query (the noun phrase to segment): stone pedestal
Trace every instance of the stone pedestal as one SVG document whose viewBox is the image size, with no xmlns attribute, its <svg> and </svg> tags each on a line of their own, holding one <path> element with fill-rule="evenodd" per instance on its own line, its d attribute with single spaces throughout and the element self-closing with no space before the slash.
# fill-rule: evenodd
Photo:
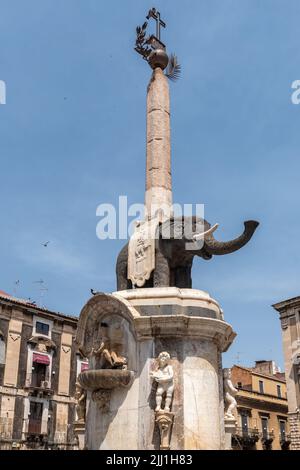
<svg viewBox="0 0 300 470">
<path fill-rule="evenodd" d="M 232 435 L 234 435 L 236 431 L 236 425 L 237 423 L 235 418 L 233 417 L 226 417 L 224 418 L 225 428 L 225 450 L 232 450 Z"/>
<path fill-rule="evenodd" d="M 84 450 L 85 448 L 85 423 L 82 421 L 76 421 L 74 424 L 74 433 L 78 440 L 78 450 Z"/>
<path fill-rule="evenodd" d="M 90 369 L 97 369 L 97 359 L 93 355 L 92 349 L 97 342 L 98 326 L 105 324 L 110 331 L 112 348 L 127 359 L 127 369 L 132 375 L 132 381 L 124 387 L 115 380 L 110 391 L 110 398 L 106 407 L 99 407 L 95 399 L 95 390 L 103 388 L 102 378 L 87 393 L 86 434 L 86 445 L 87 449 L 120 450 L 147 450 L 168 448 L 175 450 L 210 449 L 214 450 L 225 449 L 224 409 L 223 398 L 223 381 L 221 353 L 229 347 L 235 336 L 231 326 L 224 321 L 220 307 L 206 292 L 192 289 L 172 288 L 155 288 L 120 291 L 111 295 L 99 294 L 92 297 L 81 312 L 78 328 L 77 341 L 82 352 L 86 355 L 90 355 Z M 174 393 L 170 412 L 155 412 L 155 399 L 157 384 L 150 378 L 150 372 L 154 369 L 157 357 L 164 350 L 170 354 L 170 364 L 174 372 Z M 117 371 L 112 370 L 112 376 Z"/>
<path fill-rule="evenodd" d="M 170 438 L 171 436 L 175 413 L 164 411 L 160 411 L 156 412 L 155 421 L 159 428 L 160 434 L 160 450 L 169 450 L 170 448 Z"/>
</svg>

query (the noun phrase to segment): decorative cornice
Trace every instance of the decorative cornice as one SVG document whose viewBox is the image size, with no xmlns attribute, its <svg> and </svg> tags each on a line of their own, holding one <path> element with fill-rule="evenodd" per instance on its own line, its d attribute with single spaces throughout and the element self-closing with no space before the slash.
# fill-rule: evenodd
<svg viewBox="0 0 300 470">
<path fill-rule="evenodd" d="M 280 314 L 285 313 L 286 310 L 292 308 L 300 308 L 300 296 L 293 298 L 282 301 L 272 305 L 272 307 L 280 313 Z"/>
<path fill-rule="evenodd" d="M 41 336 L 31 336 L 33 337 L 29 338 L 27 342 L 36 345 L 40 343 L 44 345 L 45 345 L 46 348 L 53 349 L 51 348 L 56 349 L 56 344 L 50 338 L 46 338 Z"/>
<path fill-rule="evenodd" d="M 223 321 L 219 320 L 201 317 L 190 317 L 183 315 L 174 316 L 172 315 L 166 316 L 162 316 L 136 318 L 134 322 L 138 340 L 149 338 L 154 336 L 163 337 L 169 336 L 176 337 L 194 337 L 211 340 L 216 343 L 222 352 L 226 351 L 232 342 L 236 335 L 229 324 Z"/>
<path fill-rule="evenodd" d="M 237 396 L 236 398 L 238 405 L 238 407 L 244 406 L 250 408 L 254 408 L 262 410 L 265 410 L 269 412 L 279 412 L 285 414 L 287 414 L 288 410 L 288 405 L 286 404 L 281 404 L 263 400 L 261 400 L 251 397 L 241 396 Z"/>
</svg>

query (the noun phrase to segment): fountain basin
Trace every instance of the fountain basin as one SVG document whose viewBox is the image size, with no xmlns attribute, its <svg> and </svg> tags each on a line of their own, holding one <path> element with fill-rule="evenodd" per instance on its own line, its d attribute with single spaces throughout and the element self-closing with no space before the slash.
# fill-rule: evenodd
<svg viewBox="0 0 300 470">
<path fill-rule="evenodd" d="M 96 390 L 102 389 L 111 390 L 115 388 L 122 387 L 127 387 L 130 385 L 134 375 L 133 371 L 116 369 L 97 369 L 95 370 L 87 370 L 79 374 L 78 379 L 79 383 L 84 389 L 92 392 Z"/>
</svg>

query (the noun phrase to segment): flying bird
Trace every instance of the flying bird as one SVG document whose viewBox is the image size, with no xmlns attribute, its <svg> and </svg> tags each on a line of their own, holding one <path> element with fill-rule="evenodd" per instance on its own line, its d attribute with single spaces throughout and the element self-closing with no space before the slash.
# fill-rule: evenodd
<svg viewBox="0 0 300 470">
<path fill-rule="evenodd" d="M 50 242 L 51 241 L 47 241 L 47 242 L 41 244 L 45 247 L 47 247 Z"/>
<path fill-rule="evenodd" d="M 94 289 L 90 289 L 90 290 L 92 294 L 92 295 L 96 295 L 100 293 L 97 291 L 92 290 Z"/>
</svg>

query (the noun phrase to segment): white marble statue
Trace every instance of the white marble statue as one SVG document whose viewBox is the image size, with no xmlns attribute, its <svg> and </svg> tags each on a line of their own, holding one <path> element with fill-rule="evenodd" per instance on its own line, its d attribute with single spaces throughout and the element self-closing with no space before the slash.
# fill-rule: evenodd
<svg viewBox="0 0 300 470">
<path fill-rule="evenodd" d="M 86 394 L 87 396 L 86 389 L 85 391 L 77 380 L 76 383 L 76 389 L 75 393 L 76 405 L 77 418 L 77 422 L 85 422 L 86 412 Z"/>
<path fill-rule="evenodd" d="M 170 356 L 168 352 L 161 352 L 157 358 L 158 366 L 156 370 L 150 373 L 151 377 L 158 383 L 156 394 L 156 407 L 155 411 L 162 411 L 161 406 L 163 397 L 165 394 L 165 402 L 164 411 L 170 412 L 170 410 L 174 389 L 174 384 L 173 379 L 174 375 L 173 368 L 169 363 L 170 359 Z"/>
<path fill-rule="evenodd" d="M 233 412 L 237 405 L 236 399 L 234 398 L 238 391 L 233 385 L 231 379 L 231 370 L 232 369 L 228 368 L 223 370 L 224 389 L 225 407 L 225 418 L 230 418 L 230 419 L 234 418 Z"/>
</svg>

